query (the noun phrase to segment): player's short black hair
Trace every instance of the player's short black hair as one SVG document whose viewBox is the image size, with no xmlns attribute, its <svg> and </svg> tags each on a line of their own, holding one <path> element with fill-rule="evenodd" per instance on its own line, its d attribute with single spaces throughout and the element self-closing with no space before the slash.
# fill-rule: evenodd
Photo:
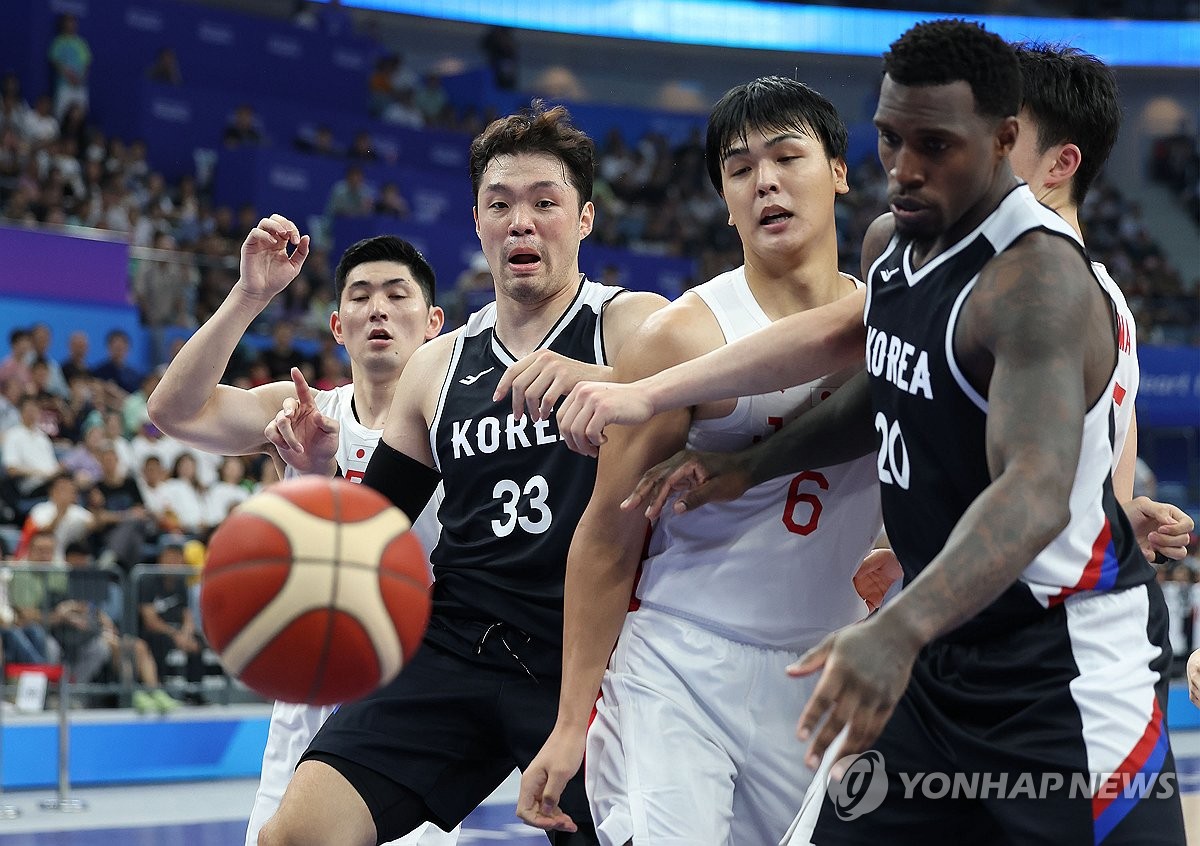
<svg viewBox="0 0 1200 846">
<path fill-rule="evenodd" d="M 972 90 L 978 115 L 1000 118 L 1018 114 L 1021 100 L 1020 68 L 1013 47 L 996 34 L 988 31 L 980 24 L 959 19 L 942 19 L 917 24 L 892 43 L 883 56 L 883 72 L 895 82 L 907 86 L 934 86 L 966 81 Z"/>
<path fill-rule="evenodd" d="M 1081 161 L 1072 181 L 1071 198 L 1076 205 L 1082 202 L 1116 142 L 1122 118 L 1117 82 L 1113 71 L 1097 57 L 1072 46 L 1037 42 L 1026 42 L 1015 45 L 1022 78 L 1022 107 L 1028 110 L 1038 125 L 1037 148 L 1040 154 L 1057 144 L 1074 143 L 1081 151 Z"/>
<path fill-rule="evenodd" d="M 580 207 L 591 200 L 595 173 L 595 144 L 587 134 L 573 126 L 569 112 L 562 105 L 547 109 L 543 101 L 534 99 L 529 108 L 494 121 L 472 141 L 469 154 L 469 168 L 472 184 L 473 198 L 477 199 L 484 172 L 491 161 L 498 156 L 522 154 L 550 154 L 563 163 L 570 181 L 578 192 Z"/>
<path fill-rule="evenodd" d="M 831 102 L 819 93 L 802 82 L 778 76 L 762 77 L 730 89 L 714 106 L 709 114 L 705 153 L 708 175 L 718 193 L 722 191 L 721 177 L 723 161 L 736 143 L 745 143 L 747 132 L 756 130 L 767 134 L 799 131 L 820 141 L 829 159 L 845 158 L 848 142 L 848 132 L 844 122 Z"/>
<path fill-rule="evenodd" d="M 360 264 L 377 261 L 389 261 L 403 264 L 409 268 L 430 306 L 435 304 L 436 282 L 435 274 L 427 259 L 409 242 L 393 235 L 380 235 L 358 241 L 344 252 L 335 269 L 334 276 L 335 302 L 339 304 L 346 285 L 346 278 L 353 269 Z"/>
</svg>

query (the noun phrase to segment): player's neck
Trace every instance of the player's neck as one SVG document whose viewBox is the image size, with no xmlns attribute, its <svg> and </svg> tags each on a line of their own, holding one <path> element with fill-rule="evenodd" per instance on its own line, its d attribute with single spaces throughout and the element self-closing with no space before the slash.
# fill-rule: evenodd
<svg viewBox="0 0 1200 846">
<path fill-rule="evenodd" d="M 383 429 L 391 406 L 399 376 L 381 377 L 357 369 L 353 374 L 353 394 L 354 408 L 359 423 L 368 429 Z"/>
<path fill-rule="evenodd" d="M 1050 188 L 1045 188 L 1040 192 L 1035 192 L 1037 200 L 1053 210 L 1065 221 L 1070 224 L 1076 233 L 1082 240 L 1082 232 L 1078 217 L 1078 207 L 1071 199 L 1071 186 L 1067 184 Z"/>
<path fill-rule="evenodd" d="M 496 307 L 497 311 L 495 334 L 507 350 L 518 359 L 534 351 L 574 300 L 579 288 L 579 273 L 572 274 L 570 283 L 564 285 L 545 298 L 534 302 L 522 302 L 497 291 Z"/>
<path fill-rule="evenodd" d="M 827 244 L 823 244 L 820 249 L 808 249 L 803 257 L 786 261 L 777 261 L 747 253 L 745 271 L 748 286 L 756 300 L 770 319 L 776 320 L 789 315 L 828 304 L 853 291 L 854 285 L 838 271 L 836 241 L 832 236 Z"/>
</svg>

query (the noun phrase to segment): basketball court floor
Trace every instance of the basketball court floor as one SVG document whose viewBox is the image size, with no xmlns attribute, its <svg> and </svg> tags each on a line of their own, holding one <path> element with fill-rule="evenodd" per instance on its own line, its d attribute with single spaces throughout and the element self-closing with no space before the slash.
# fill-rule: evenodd
<svg viewBox="0 0 1200 846">
<path fill-rule="evenodd" d="M 54 796 L 54 790 L 23 790 L 4 794 L 0 800 L 22 811 L 16 819 L 0 820 L 0 846 L 241 846 L 256 786 L 256 780 L 234 780 L 77 789 L 70 794 L 87 802 L 87 809 L 76 814 L 42 810 L 39 802 Z M 502 843 L 511 846 L 543 846 L 547 841 L 543 835 L 521 824 L 513 814 L 518 782 L 514 774 L 491 798 L 464 822 L 460 844 Z M 1185 731 L 1173 737 L 1189 833 L 1189 846 L 1200 846 L 1200 731 Z"/>
</svg>

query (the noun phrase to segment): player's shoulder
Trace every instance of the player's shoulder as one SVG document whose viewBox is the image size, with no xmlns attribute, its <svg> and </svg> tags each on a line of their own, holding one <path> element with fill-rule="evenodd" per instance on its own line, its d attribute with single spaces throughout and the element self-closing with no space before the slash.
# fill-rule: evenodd
<svg viewBox="0 0 1200 846">
<path fill-rule="evenodd" d="M 464 333 L 464 327 L 459 327 L 424 343 L 414 351 L 404 369 L 403 377 L 410 381 L 414 376 L 429 377 L 439 370 L 443 371 L 448 367 L 456 341 Z"/>
<path fill-rule="evenodd" d="M 875 219 L 870 225 L 864 235 L 861 254 L 862 258 L 863 274 L 878 259 L 895 234 L 895 222 L 892 213 L 886 212 Z"/>
<path fill-rule="evenodd" d="M 649 292 L 625 291 L 611 298 L 603 307 L 603 330 L 605 346 L 609 353 L 610 359 L 614 358 L 631 338 L 640 330 L 648 318 L 669 304 L 663 296 Z"/>
<path fill-rule="evenodd" d="M 662 366 L 666 366 L 700 356 L 724 344 L 724 335 L 714 314 L 707 303 L 693 291 L 687 291 L 673 302 L 649 315 L 630 340 L 629 349 L 639 357 L 649 359 Z"/>
</svg>

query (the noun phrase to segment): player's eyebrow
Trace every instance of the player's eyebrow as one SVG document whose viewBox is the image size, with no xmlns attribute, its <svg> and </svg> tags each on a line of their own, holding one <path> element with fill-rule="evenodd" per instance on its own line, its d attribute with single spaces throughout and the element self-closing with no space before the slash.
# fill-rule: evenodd
<svg viewBox="0 0 1200 846">
<path fill-rule="evenodd" d="M 770 148 L 786 140 L 802 140 L 808 137 L 806 134 L 798 131 L 791 131 L 778 134 L 767 140 L 765 146 Z M 749 153 L 749 147 L 745 144 L 735 147 L 731 147 L 726 150 L 722 157 L 722 162 L 739 155 L 745 155 Z"/>
</svg>

